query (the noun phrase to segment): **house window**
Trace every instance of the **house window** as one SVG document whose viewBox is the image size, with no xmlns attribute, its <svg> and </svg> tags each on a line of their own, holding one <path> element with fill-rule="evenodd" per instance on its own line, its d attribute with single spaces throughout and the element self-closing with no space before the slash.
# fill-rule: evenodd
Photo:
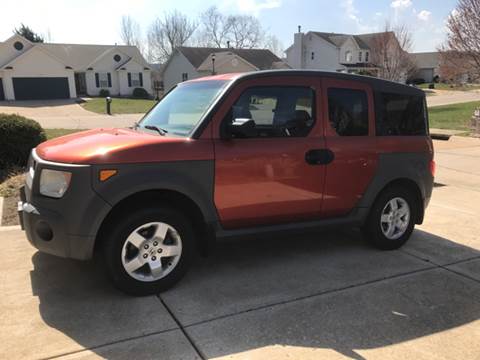
<svg viewBox="0 0 480 360">
<path fill-rule="evenodd" d="M 363 54 L 361 50 L 359 53 L 359 54 L 358 58 L 359 62 L 363 62 L 362 61 Z"/>
<path fill-rule="evenodd" d="M 182 73 L 182 80 L 183 82 L 188 80 L 188 73 Z"/>
<path fill-rule="evenodd" d="M 109 73 L 99 73 L 99 77 L 98 75 L 99 81 L 99 87 L 103 88 L 107 88 L 109 87 L 108 74 Z"/>
<path fill-rule="evenodd" d="M 140 74 L 138 73 L 131 73 L 131 86 L 134 87 L 140 87 L 142 86 L 140 80 Z"/>
<path fill-rule="evenodd" d="M 311 60 L 314 60 L 315 58 L 315 54 L 313 51 L 311 54 Z"/>
<path fill-rule="evenodd" d="M 351 62 L 352 60 L 352 55 L 351 51 L 347 51 L 345 54 L 345 61 L 347 62 Z"/>
<path fill-rule="evenodd" d="M 365 59 L 366 62 L 369 62 L 369 52 L 366 52 Z"/>
</svg>

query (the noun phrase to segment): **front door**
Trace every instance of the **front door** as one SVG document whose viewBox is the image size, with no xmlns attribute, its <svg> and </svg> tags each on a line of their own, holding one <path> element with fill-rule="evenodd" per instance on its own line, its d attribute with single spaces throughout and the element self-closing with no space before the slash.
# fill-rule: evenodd
<svg viewBox="0 0 480 360">
<path fill-rule="evenodd" d="M 325 120 L 325 135 L 326 147 L 334 154 L 334 161 L 328 165 L 326 172 L 325 195 L 322 210 L 322 217 L 334 217 L 347 215 L 355 206 L 361 198 L 374 176 L 377 162 L 377 153 L 375 137 L 375 118 L 373 93 L 370 85 L 356 81 L 337 80 L 326 78 L 322 80 L 324 99 L 322 108 Z"/>
<path fill-rule="evenodd" d="M 322 204 L 325 173 L 325 165 L 318 161 L 317 153 L 325 148 L 321 117 L 321 93 L 320 82 L 314 78 L 306 77 L 277 77 L 251 80 L 238 84 L 214 116 L 215 168 L 215 191 L 214 198 L 222 226 L 227 229 L 303 221 L 319 218 Z M 221 132 L 226 123 L 231 122 L 236 119 L 253 119 L 255 123 L 255 134 L 247 138 L 239 138 L 221 139 Z"/>
<path fill-rule="evenodd" d="M 86 78 L 85 73 L 75 73 L 75 83 L 77 95 L 86 95 L 87 91 L 86 86 Z"/>
</svg>

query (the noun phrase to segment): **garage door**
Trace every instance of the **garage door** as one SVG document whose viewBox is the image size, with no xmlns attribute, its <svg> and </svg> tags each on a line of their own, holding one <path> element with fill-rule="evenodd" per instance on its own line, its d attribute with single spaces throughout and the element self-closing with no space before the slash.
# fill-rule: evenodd
<svg viewBox="0 0 480 360">
<path fill-rule="evenodd" d="M 13 78 L 13 85 L 16 100 L 33 100 L 56 99 L 63 99 L 70 98 L 70 95 L 68 83 L 68 78 L 64 77 L 50 77 L 46 78 Z"/>
<path fill-rule="evenodd" d="M 2 78 L 0 78 L 0 101 L 3 101 L 4 100 L 4 96 L 3 83 Z"/>
</svg>

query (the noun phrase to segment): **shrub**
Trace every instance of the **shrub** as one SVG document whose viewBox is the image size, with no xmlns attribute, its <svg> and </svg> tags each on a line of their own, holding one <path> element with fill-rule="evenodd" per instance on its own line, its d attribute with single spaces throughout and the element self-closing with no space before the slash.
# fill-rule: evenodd
<svg viewBox="0 0 480 360">
<path fill-rule="evenodd" d="M 0 114 L 0 168 L 6 169 L 13 166 L 25 166 L 28 160 L 29 155 L 32 149 L 42 142 L 46 141 L 46 136 L 44 131 L 40 125 L 35 121 L 18 115 Z"/>
<path fill-rule="evenodd" d="M 429 84 L 428 88 L 431 89 L 435 89 L 435 83 L 430 83 L 432 84 Z"/>
<path fill-rule="evenodd" d="M 414 78 L 410 80 L 409 79 L 408 83 L 416 85 L 420 85 L 425 83 L 425 79 L 421 78 Z"/>
<path fill-rule="evenodd" d="M 132 94 L 134 98 L 144 99 L 148 99 L 150 96 L 147 91 L 143 88 L 136 88 L 133 90 L 133 94 Z"/>
<path fill-rule="evenodd" d="M 99 92 L 99 96 L 102 97 L 109 97 L 110 95 L 110 91 L 107 89 L 101 89 Z"/>
</svg>

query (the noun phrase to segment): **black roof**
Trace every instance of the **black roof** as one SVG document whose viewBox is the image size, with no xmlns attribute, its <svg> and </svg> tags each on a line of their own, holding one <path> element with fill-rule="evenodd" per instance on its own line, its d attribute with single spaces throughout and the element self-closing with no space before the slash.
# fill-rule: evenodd
<svg viewBox="0 0 480 360">
<path fill-rule="evenodd" d="M 279 76 L 311 76 L 353 81 L 359 81 L 370 84 L 374 91 L 385 92 L 416 96 L 425 96 L 425 92 L 422 90 L 415 87 L 391 81 L 381 79 L 369 76 L 350 74 L 346 73 L 310 70 L 269 70 L 265 71 L 259 71 L 246 73 L 238 77 L 236 81 L 240 81 L 246 79 L 262 77 Z"/>
</svg>

